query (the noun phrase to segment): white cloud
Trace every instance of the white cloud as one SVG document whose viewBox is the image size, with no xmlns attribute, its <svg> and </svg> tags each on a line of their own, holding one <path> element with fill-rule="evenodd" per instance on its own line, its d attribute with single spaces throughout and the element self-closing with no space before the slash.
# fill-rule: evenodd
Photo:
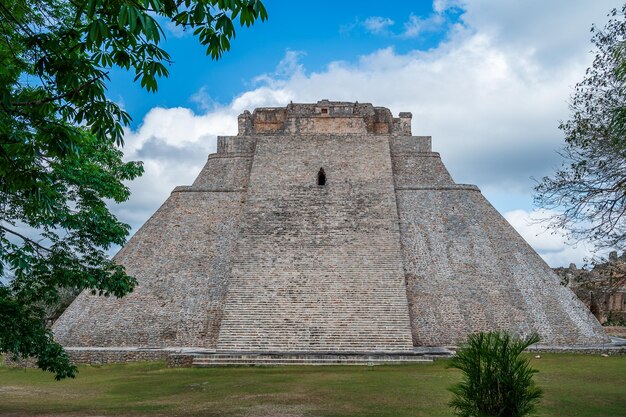
<svg viewBox="0 0 626 417">
<path fill-rule="evenodd" d="M 165 199 L 174 186 L 191 183 L 205 162 L 207 153 L 214 151 L 216 135 L 236 134 L 236 117 L 242 110 L 265 106 L 284 106 L 290 102 L 314 102 L 321 99 L 367 102 L 390 108 L 392 112 L 409 111 L 413 112 L 413 134 L 432 135 L 434 150 L 439 151 L 457 182 L 475 184 L 494 195 L 514 194 L 531 200 L 532 182 L 528 177 L 548 175 L 559 161 L 556 152 L 563 139 L 557 128 L 558 121 L 568 117 L 567 101 L 573 85 L 580 80 L 591 61 L 588 27 L 594 22 L 602 27 L 611 4 L 560 1 L 494 2 L 479 0 L 436 0 L 433 6 L 436 13 L 443 13 L 453 7 L 463 8 L 462 23 L 450 27 L 444 42 L 432 50 L 398 53 L 392 48 L 382 49 L 360 57 L 355 62 L 330 62 L 324 70 L 310 73 L 297 61 L 302 52 L 288 51 L 275 72 L 256 77 L 256 87 L 242 93 L 226 104 L 213 103 L 200 93 L 197 98 L 206 102 L 203 115 L 184 108 L 153 108 L 145 117 L 139 129 L 126 133 L 127 157 L 146 161 L 146 175 L 131 185 L 134 194 L 130 203 L 122 207 L 121 216 L 136 226 L 146 219 Z M 537 238 L 534 227 L 521 224 L 530 207 L 510 207 L 505 199 L 497 206 L 551 265 L 579 262 L 589 249 L 568 247 L 562 236 L 547 234 Z M 377 28 L 390 27 L 389 23 L 382 17 Z"/>
<path fill-rule="evenodd" d="M 539 0 L 514 1 L 472 0 L 439 0 L 433 5 L 443 11 L 454 8 L 463 10 L 462 19 L 467 27 L 474 28 L 484 34 L 496 39 L 500 48 L 512 54 L 518 51 L 524 51 L 545 65 L 563 66 L 568 60 L 587 63 L 586 54 L 580 54 L 581 48 L 584 53 L 590 50 L 589 30 L 592 23 L 597 23 L 601 28 L 606 20 L 606 16 L 612 8 L 621 8 L 623 1 L 607 0 L 600 2 L 589 0 L 576 1 L 556 0 L 549 1 Z"/>
<path fill-rule="evenodd" d="M 203 86 L 195 93 L 190 97 L 190 101 L 197 104 L 198 108 L 206 112 L 219 108 L 219 103 L 211 97 L 206 86 Z"/>
<path fill-rule="evenodd" d="M 404 32 L 400 35 L 405 38 L 413 38 L 418 36 L 425 32 L 432 32 L 441 29 L 445 21 L 443 14 L 435 13 L 426 18 L 422 18 L 412 14 L 409 17 L 408 21 L 404 23 Z"/>
<path fill-rule="evenodd" d="M 298 61 L 301 57 L 306 56 L 306 52 L 302 51 L 296 51 L 288 49 L 285 54 L 276 67 L 272 74 L 263 74 L 256 77 L 253 80 L 255 84 L 263 84 L 267 86 L 274 86 L 278 80 L 283 80 L 287 78 L 294 78 L 304 76 L 305 70 L 304 66 Z"/>
<path fill-rule="evenodd" d="M 437 13 L 442 13 L 448 10 L 453 9 L 461 9 L 464 3 L 464 0 L 433 0 L 433 10 Z"/>
<path fill-rule="evenodd" d="M 145 173 L 142 177 L 129 184 L 132 194 L 131 200 L 124 204 L 112 207 L 121 220 L 127 222 L 136 230 L 165 200 L 175 186 L 191 184 L 205 163 L 208 154 L 216 151 L 216 136 L 221 135 L 232 135 L 237 133 L 237 117 L 239 110 L 229 107 L 219 107 L 202 114 L 195 114 L 192 110 L 184 108 L 154 108 L 145 116 L 141 125 L 136 131 L 125 131 L 125 160 L 140 160 L 144 162 Z"/>
<path fill-rule="evenodd" d="M 363 27 L 368 31 L 375 34 L 380 34 L 387 33 L 389 27 L 394 25 L 395 22 L 389 18 L 377 16 L 369 17 L 363 21 Z"/>
<path fill-rule="evenodd" d="M 160 21 L 161 26 L 165 25 L 166 33 L 167 35 L 171 35 L 175 38 L 182 38 L 187 36 L 191 36 L 194 30 L 187 30 L 184 26 L 180 25 L 176 25 L 175 23 L 170 20 L 163 20 L 164 21 Z"/>
<path fill-rule="evenodd" d="M 524 211 L 526 210 L 515 210 L 503 214 L 507 220 L 520 234 L 543 258 L 551 267 L 567 266 L 571 263 L 576 263 L 579 268 L 586 264 L 593 252 L 593 246 L 587 242 L 575 242 L 568 239 L 565 230 L 551 230 L 546 227 L 546 223 L 540 220 L 549 218 L 557 213 L 545 210 Z"/>
<path fill-rule="evenodd" d="M 409 111 L 413 113 L 413 130 L 415 134 L 432 135 L 435 148 L 441 152 L 457 180 L 501 189 L 530 188 L 530 176 L 544 175 L 557 160 L 553 152 L 562 140 L 557 128 L 558 120 L 567 117 L 567 98 L 573 85 L 584 71 L 583 65 L 544 69 L 528 57 L 509 54 L 499 49 L 493 38 L 461 29 L 456 37 L 432 51 L 415 51 L 400 55 L 389 47 L 361 57 L 356 63 L 332 62 L 323 71 L 305 74 L 301 71 L 291 77 L 266 79 L 266 85 L 244 93 L 236 101 L 246 101 L 250 109 L 272 102 L 284 105 L 290 101 L 309 102 L 324 98 L 339 100 L 367 102 L 388 107 L 394 112 Z"/>
<path fill-rule="evenodd" d="M 395 25 L 395 21 L 389 18 L 377 16 L 370 17 L 359 23 L 366 31 L 376 35 L 382 35 L 403 38 L 415 38 L 426 32 L 430 32 L 442 30 L 446 23 L 446 18 L 443 13 L 436 12 L 425 18 L 410 14 L 407 21 L 403 24 L 403 28 L 401 32 L 397 31 L 392 31 L 392 27 Z M 354 30 L 359 24 L 358 20 L 356 24 L 349 25 L 341 28 L 343 32 Z"/>
</svg>

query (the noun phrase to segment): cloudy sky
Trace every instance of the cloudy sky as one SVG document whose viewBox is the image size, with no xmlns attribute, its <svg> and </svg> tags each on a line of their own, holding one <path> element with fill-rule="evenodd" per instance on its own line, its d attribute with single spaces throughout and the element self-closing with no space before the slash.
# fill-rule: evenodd
<svg viewBox="0 0 626 417">
<path fill-rule="evenodd" d="M 523 0 L 348 1 L 342 2 L 322 0 L 311 3 L 277 0 L 265 0 L 270 19 L 249 29 L 240 29 L 230 51 L 218 63 L 210 60 L 192 35 L 164 23 L 167 39 L 164 46 L 174 57 L 170 78 L 161 81 L 158 94 L 148 94 L 132 83 L 132 75 L 119 71 L 113 75 L 108 94 L 135 118 L 125 137 L 126 158 L 144 160 L 146 174 L 130 185 L 133 194 L 129 202 L 113 208 L 120 218 L 133 226 L 133 232 L 163 203 L 174 186 L 191 184 L 211 152 L 216 148 L 216 135 L 236 135 L 236 116 L 244 110 L 264 106 L 284 106 L 289 102 L 314 102 L 321 99 L 367 102 L 390 108 L 394 115 L 406 110 L 413 113 L 413 134 L 433 136 L 433 149 L 439 152 L 457 183 L 477 184 L 483 193 L 552 267 L 583 262 L 591 248 L 583 244 L 571 246 L 562 235 L 549 233 L 532 219 L 543 215 L 532 204 L 533 180 L 549 174 L 561 163 L 557 151 L 564 141 L 557 124 L 568 117 L 568 100 L 574 85 L 581 80 L 593 57 L 590 30 L 592 24 L 603 27 L 608 12 L 622 2 L 605 0 Z"/>
</svg>

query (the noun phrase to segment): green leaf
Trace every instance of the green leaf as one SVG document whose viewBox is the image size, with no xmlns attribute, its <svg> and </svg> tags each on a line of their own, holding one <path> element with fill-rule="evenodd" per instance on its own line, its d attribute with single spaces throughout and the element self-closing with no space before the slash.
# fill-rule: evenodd
<svg viewBox="0 0 626 417">
<path fill-rule="evenodd" d="M 37 358 L 39 367 L 55 373 L 56 378 L 72 377 L 77 371 L 46 328 L 43 305 L 56 302 L 62 289 L 85 289 L 96 294 L 122 296 L 132 290 L 135 280 L 106 256 L 106 249 L 123 243 L 130 229 L 109 212 L 107 202 L 124 202 L 130 195 L 124 182 L 133 180 L 143 172 L 141 163 L 122 161 L 123 129 L 131 120 L 130 115 L 108 99 L 106 93 L 109 76 L 105 70 L 116 66 L 134 72 L 134 81 L 151 93 L 158 90 L 158 77 L 168 77 L 172 57 L 158 45 L 164 32 L 159 23 L 161 19 L 191 28 L 214 60 L 231 47 L 230 38 L 235 36 L 234 18 L 247 25 L 263 14 L 261 6 L 247 0 L 142 0 L 138 2 L 93 0 L 77 1 L 51 0 L 13 9 L 20 19 L 3 19 L 0 44 L 0 179 L 1 222 L 4 229 L 20 223 L 29 226 L 34 240 L 11 242 L 0 231 L 0 269 L 5 283 L 10 277 L 11 286 L 0 285 L 0 323 L 5 324 L 0 335 L 0 353 Z"/>
<path fill-rule="evenodd" d="M 198 3 L 195 8 L 193 17 L 195 24 L 199 25 L 203 23 L 206 14 L 205 11 L 204 6 L 202 3 Z"/>
<path fill-rule="evenodd" d="M 120 10 L 118 16 L 118 25 L 121 29 L 122 28 L 126 26 L 129 20 L 129 13 L 128 6 L 124 4 L 120 6 Z"/>
</svg>

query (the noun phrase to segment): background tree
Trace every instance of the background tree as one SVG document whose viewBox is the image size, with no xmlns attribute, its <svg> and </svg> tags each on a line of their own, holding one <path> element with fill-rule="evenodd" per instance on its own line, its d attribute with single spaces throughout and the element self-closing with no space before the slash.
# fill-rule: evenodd
<svg viewBox="0 0 626 417">
<path fill-rule="evenodd" d="M 535 334 L 523 339 L 516 339 L 503 332 L 490 332 L 469 335 L 467 342 L 451 360 L 449 366 L 461 370 L 463 380 L 449 389 L 455 395 L 450 404 L 458 417 L 523 417 L 533 413 L 542 394 L 542 390 L 536 386 L 532 378 L 537 371 L 531 368 L 528 360 L 520 356 L 525 349 L 539 341 L 539 337 Z"/>
<path fill-rule="evenodd" d="M 82 290 L 89 289 L 94 293 L 120 297 L 132 290 L 135 280 L 108 258 L 105 251 L 114 244 L 123 245 L 130 227 L 118 221 L 107 208 L 106 201 L 123 202 L 130 196 L 124 182 L 142 174 L 140 162 L 122 162 L 123 128 L 132 119 L 119 106 L 106 98 L 105 90 L 109 69 L 118 67 L 135 72 L 135 78 L 147 91 L 156 92 L 158 77 L 168 76 L 169 54 L 159 47 L 163 34 L 157 19 L 168 20 L 192 31 L 212 58 L 217 59 L 230 48 L 230 41 L 235 35 L 235 22 L 247 26 L 268 17 L 260 0 L 1 0 L 0 5 L 0 275 L 0 353 L 8 353 L 16 357 L 35 357 L 40 368 L 54 372 L 57 379 L 75 375 L 76 369 L 44 323 L 44 305 L 57 302 L 60 289 Z"/>
<path fill-rule="evenodd" d="M 626 249 L 626 24 L 626 5 L 619 11 L 614 9 L 610 14 L 610 20 L 602 31 L 592 26 L 592 41 L 597 50 L 592 66 L 587 69 L 584 80 L 576 85 L 570 106 L 572 114 L 569 120 L 561 123 L 559 127 L 565 134 L 565 146 L 560 154 L 566 159 L 561 168 L 551 177 L 545 177 L 536 187 L 535 203 L 541 207 L 556 210 L 559 214 L 551 218 L 550 227 L 568 230 L 575 239 L 590 239 L 600 248 L 611 248 Z"/>
</svg>

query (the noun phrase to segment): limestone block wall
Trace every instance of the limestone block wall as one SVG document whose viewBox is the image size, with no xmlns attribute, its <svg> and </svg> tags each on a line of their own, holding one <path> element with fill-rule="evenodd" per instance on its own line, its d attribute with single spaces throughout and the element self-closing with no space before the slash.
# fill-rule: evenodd
<svg viewBox="0 0 626 417">
<path fill-rule="evenodd" d="M 100 364 L 107 364 L 131 362 L 144 361 L 154 361 L 167 360 L 172 351 L 156 349 L 136 350 L 109 350 L 87 349 L 67 349 L 66 352 L 72 362 L 77 363 Z"/>
<path fill-rule="evenodd" d="M 438 153 L 430 152 L 418 153 L 420 154 L 404 153 L 394 154 L 393 158 L 394 176 L 396 187 L 403 188 L 416 186 L 421 187 L 425 186 L 446 185 L 454 184 L 453 180 L 442 162 Z"/>
<path fill-rule="evenodd" d="M 252 160 L 251 155 L 243 154 L 234 156 L 218 154 L 213 154 L 209 156 L 208 160 L 200 174 L 193 183 L 193 187 L 202 187 L 207 190 L 215 191 L 230 190 L 245 190 L 249 177 L 249 171 L 240 168 L 250 167 Z"/>
<path fill-rule="evenodd" d="M 570 290 L 560 285 L 557 277 L 540 257 L 489 203 L 475 186 L 455 185 L 436 154 L 416 154 L 394 157 L 394 169 L 401 235 L 414 344 L 432 346 L 456 344 L 473 332 L 495 330 L 509 330 L 522 335 L 537 331 L 545 344 L 590 344 L 607 342 L 608 339 L 595 319 Z"/>
<path fill-rule="evenodd" d="M 226 143 L 220 153 L 211 156 L 194 186 L 176 188 L 164 204 L 130 240 L 116 256 L 116 260 L 126 267 L 127 273 L 137 278 L 139 283 L 133 292 L 122 299 L 99 297 L 83 292 L 56 322 L 53 329 L 56 339 L 65 346 L 72 346 L 203 347 L 214 347 L 222 318 L 229 273 L 238 232 L 252 157 L 239 149 L 230 149 Z"/>
<path fill-rule="evenodd" d="M 441 160 L 439 153 L 431 152 L 431 142 L 430 137 L 412 137 L 400 136 L 390 138 L 390 145 L 393 169 L 395 188 L 399 189 L 416 186 L 420 187 L 438 185 L 449 185 L 454 183 L 449 173 Z"/>
<path fill-rule="evenodd" d="M 209 155 L 207 162 L 202 170 L 194 182 L 193 186 L 216 191 L 225 190 L 241 190 L 247 188 L 254 150 L 255 142 L 254 138 L 248 137 L 219 137 L 217 153 Z"/>
<path fill-rule="evenodd" d="M 414 155 L 417 153 L 432 153 L 432 138 L 429 136 L 412 136 L 393 136 L 389 137 L 389 141 L 392 158 L 400 154 L 410 153 Z"/>
<path fill-rule="evenodd" d="M 346 116 L 342 117 L 323 117 L 311 118 L 289 117 L 284 125 L 287 132 L 293 132 L 297 134 L 308 134 L 312 133 L 331 134 L 335 132 L 354 133 L 362 133 L 367 131 L 367 127 L 363 118 L 358 116 Z"/>
<path fill-rule="evenodd" d="M 217 348 L 221 350 L 269 351 L 404 351 L 413 349 L 405 286 L 388 136 L 383 136 L 310 134 L 258 136 L 247 198 Z M 317 174 L 321 167 L 325 170 L 327 181 L 325 186 L 317 185 Z"/>
<path fill-rule="evenodd" d="M 128 360 L 151 349 L 128 350 L 122 347 L 200 347 L 226 351 L 341 352 L 407 352 L 418 346 L 458 344 L 471 332 L 503 329 L 522 334 L 538 331 L 547 345 L 597 344 L 609 341 L 596 320 L 523 239 L 485 199 L 476 186 L 455 184 L 438 154 L 432 151 L 430 137 L 411 137 L 411 113 L 402 113 L 395 119 L 388 109 L 366 104 L 322 100 L 314 104 L 289 104 L 286 108 L 264 108 L 239 115 L 239 136 L 218 137 L 217 153 L 212 154 L 193 185 L 179 187 L 115 257 L 140 282 L 133 293 L 120 300 L 82 293 L 54 324 L 55 337 L 81 360 L 102 361 L 108 351 L 112 360 Z M 318 185 L 320 167 L 325 171 L 326 184 Z"/>
</svg>

